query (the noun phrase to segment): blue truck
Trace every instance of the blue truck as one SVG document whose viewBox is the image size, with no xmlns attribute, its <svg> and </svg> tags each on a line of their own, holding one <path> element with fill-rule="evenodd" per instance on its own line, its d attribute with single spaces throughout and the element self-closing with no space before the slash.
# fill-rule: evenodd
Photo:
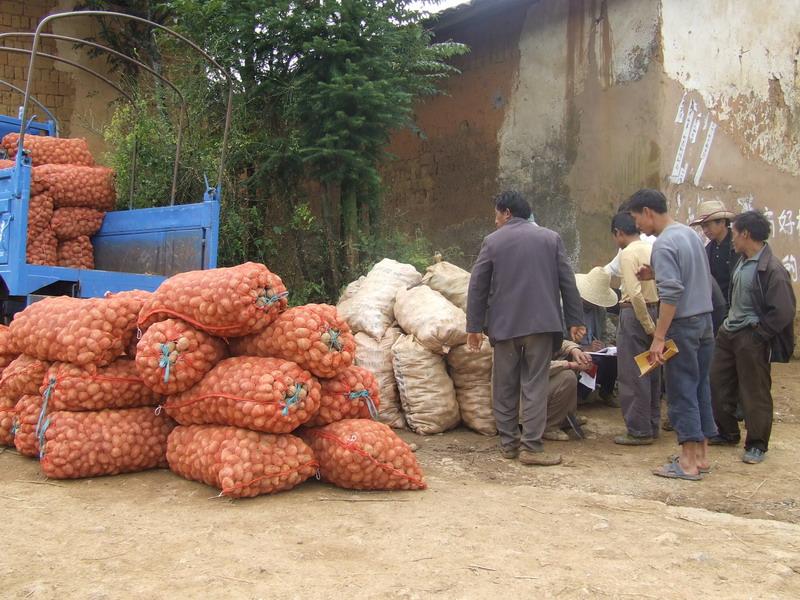
<svg viewBox="0 0 800 600">
<path fill-rule="evenodd" d="M 95 269 L 90 270 L 51 266 L 33 265 L 26 262 L 27 221 L 32 167 L 30 157 L 24 152 L 18 152 L 11 167 L 0 170 L 0 317 L 5 323 L 17 312 L 42 296 L 63 295 L 85 298 L 102 296 L 107 293 L 135 289 L 152 291 L 167 277 L 184 271 L 214 268 L 217 263 L 221 187 L 207 185 L 202 199 L 192 204 L 174 204 L 174 184 L 170 206 L 116 211 L 107 213 L 100 230 L 93 238 Z M 54 135 L 56 131 L 53 121 L 26 120 L 26 109 L 30 96 L 30 79 L 39 36 L 47 21 L 74 15 L 100 16 L 109 15 L 141 21 L 164 30 L 188 43 L 228 76 L 214 60 L 190 41 L 164 27 L 136 17 L 102 11 L 85 11 L 81 13 L 65 13 L 50 15 L 39 23 L 31 52 L 28 84 L 19 117 L 0 115 L 0 138 L 10 132 L 19 132 L 28 135 Z M 223 144 L 224 149 L 229 128 L 232 91 L 231 86 Z M 224 156 L 223 151 L 218 181 L 221 181 Z"/>
</svg>

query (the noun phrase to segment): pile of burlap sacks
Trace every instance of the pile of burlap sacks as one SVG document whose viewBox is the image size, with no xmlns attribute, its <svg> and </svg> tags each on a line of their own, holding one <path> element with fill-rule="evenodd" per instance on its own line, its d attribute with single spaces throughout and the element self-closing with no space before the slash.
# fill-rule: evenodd
<svg viewBox="0 0 800 600">
<path fill-rule="evenodd" d="M 419 434 L 435 434 L 457 427 L 460 423 L 481 434 L 492 435 L 496 433 L 491 393 L 492 351 L 487 340 L 478 352 L 468 351 L 466 344 L 466 309 L 469 272 L 447 262 L 438 262 L 429 267 L 423 277 L 413 266 L 385 259 L 375 265 L 369 273 L 348 285 L 336 308 L 356 334 L 356 363 L 372 371 L 379 381 L 381 404 L 378 419 L 394 428 L 409 428 Z"/>
</svg>

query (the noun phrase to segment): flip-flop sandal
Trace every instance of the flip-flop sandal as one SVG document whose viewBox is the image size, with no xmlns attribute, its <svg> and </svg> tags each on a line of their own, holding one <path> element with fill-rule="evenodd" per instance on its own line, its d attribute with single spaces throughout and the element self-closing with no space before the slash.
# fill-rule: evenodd
<svg viewBox="0 0 800 600">
<path fill-rule="evenodd" d="M 708 474 L 712 471 L 710 466 L 708 467 L 698 467 L 699 473 L 704 474 Z M 679 457 L 676 455 L 672 455 L 668 457 L 668 460 L 672 462 L 679 461 Z"/>
<path fill-rule="evenodd" d="M 660 469 L 653 470 L 654 475 L 666 478 L 677 479 L 681 479 L 691 481 L 698 481 L 702 479 L 702 475 L 698 474 L 696 475 L 692 475 L 684 472 L 678 460 L 663 465 Z"/>
</svg>

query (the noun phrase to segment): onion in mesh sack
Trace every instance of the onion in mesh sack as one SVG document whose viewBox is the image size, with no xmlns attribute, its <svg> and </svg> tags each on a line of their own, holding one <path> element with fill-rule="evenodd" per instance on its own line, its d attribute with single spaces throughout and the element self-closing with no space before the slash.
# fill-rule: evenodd
<svg viewBox="0 0 800 600">
<path fill-rule="evenodd" d="M 86 165 L 90 166 L 95 164 L 86 140 L 82 138 L 60 138 L 48 136 L 40 136 L 27 134 L 24 140 L 25 148 L 29 153 L 33 166 L 52 164 L 53 165 Z M 19 133 L 13 132 L 5 135 L 0 142 L 1 146 L 6 150 L 10 158 L 15 158 L 19 147 Z"/>
<path fill-rule="evenodd" d="M 319 409 L 320 397 L 320 384 L 306 371 L 294 363 L 276 358 L 250 357 L 233 357 L 221 361 L 197 384 L 190 390 L 169 398 L 164 407 L 168 414 L 182 425 L 203 424 L 231 425 L 268 433 L 288 433 L 310 420 Z"/>
<path fill-rule="evenodd" d="M 105 213 L 91 208 L 75 207 L 58 208 L 52 212 L 50 224 L 52 229 L 58 240 L 63 241 L 78 238 L 81 236 L 92 236 L 98 232 L 101 228 Z"/>
<path fill-rule="evenodd" d="M 352 366 L 331 379 L 321 380 L 321 393 L 320 408 L 317 414 L 306 426 L 323 426 L 333 422 L 351 418 L 378 418 L 378 410 L 380 406 L 379 387 L 376 378 L 370 371 L 358 366 Z"/>
<path fill-rule="evenodd" d="M 166 279 L 151 296 L 143 308 L 139 320 L 140 327 L 144 329 L 156 322 L 171 318 L 179 318 L 194 326 L 211 334 L 223 337 L 245 336 L 262 330 L 270 324 L 287 305 L 287 291 L 280 278 L 262 264 L 249 262 L 238 266 L 182 273 Z"/>
<path fill-rule="evenodd" d="M 14 342 L 21 352 L 42 360 L 67 362 L 81 365 L 92 364 L 104 366 L 123 355 L 136 331 L 136 320 L 143 301 L 134 294 L 115 294 L 108 298 L 77 299 L 69 297 L 51 297 L 35 302 L 16 315 L 10 326 Z"/>
<path fill-rule="evenodd" d="M 159 467 L 167 467 L 166 456 L 167 438 L 175 423 L 164 414 L 154 414 L 153 408 L 134 408 L 130 409 L 83 412 L 57 411 L 48 415 L 40 427 L 40 463 L 42 474 L 53 479 L 67 479 L 99 476 L 142 471 Z"/>
<path fill-rule="evenodd" d="M 348 489 L 371 490 L 417 490 L 426 488 L 422 472 L 410 447 L 385 424 L 363 419 L 347 419 L 319 428 L 302 429 L 300 434 L 310 445 L 319 461 L 321 478 L 338 486 Z"/>
<path fill-rule="evenodd" d="M 167 319 L 151 326 L 138 342 L 136 354 L 136 366 L 146 385 L 157 392 L 166 395 L 173 395 L 187 390 L 201 380 L 205 374 L 227 355 L 227 347 L 223 341 L 193 327 L 180 319 Z"/>
<path fill-rule="evenodd" d="M 274 322 L 260 333 L 230 341 L 231 350 L 234 355 L 277 357 L 294 362 L 318 377 L 327 378 L 334 377 L 352 364 L 355 351 L 355 341 L 348 325 L 338 314 L 336 308 L 329 305 L 312 304 L 288 309 L 277 317 Z"/>
<path fill-rule="evenodd" d="M 288 434 L 265 434 L 235 427 L 206 425 L 177 426 L 168 437 L 167 458 L 171 470 L 182 477 L 205 483 L 221 490 L 221 495 L 237 498 L 269 494 L 291 489 L 315 474 L 318 464 L 311 449 L 298 437 Z"/>
</svg>

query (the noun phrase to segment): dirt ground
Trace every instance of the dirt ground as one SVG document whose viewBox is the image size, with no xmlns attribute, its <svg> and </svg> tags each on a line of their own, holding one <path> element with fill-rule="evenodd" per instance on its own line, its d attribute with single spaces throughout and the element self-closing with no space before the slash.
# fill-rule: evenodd
<svg viewBox="0 0 800 600">
<path fill-rule="evenodd" d="M 564 454 L 564 465 L 552 468 L 524 467 L 497 455 L 496 440 L 461 430 L 427 438 L 403 434 L 419 446 L 417 453 L 430 485 L 428 491 L 404 493 L 353 493 L 313 481 L 287 493 L 243 501 L 212 499 L 216 491 L 162 471 L 63 483 L 41 479 L 36 463 L 7 450 L 0 457 L 0 507 L 6 519 L 4 548 L 0 555 L 0 598 L 9 598 L 309 598 L 485 598 L 490 595 L 500 598 L 800 598 L 800 422 L 800 373 L 796 364 L 775 368 L 776 423 L 767 462 L 754 467 L 740 462 L 741 449 L 713 449 L 713 472 L 702 482 L 663 481 L 649 472 L 675 450 L 673 434 L 666 433 L 654 446 L 625 449 L 611 444 L 612 435 L 621 431 L 619 411 L 601 406 L 585 407 L 590 440 L 549 444 Z"/>
</svg>

